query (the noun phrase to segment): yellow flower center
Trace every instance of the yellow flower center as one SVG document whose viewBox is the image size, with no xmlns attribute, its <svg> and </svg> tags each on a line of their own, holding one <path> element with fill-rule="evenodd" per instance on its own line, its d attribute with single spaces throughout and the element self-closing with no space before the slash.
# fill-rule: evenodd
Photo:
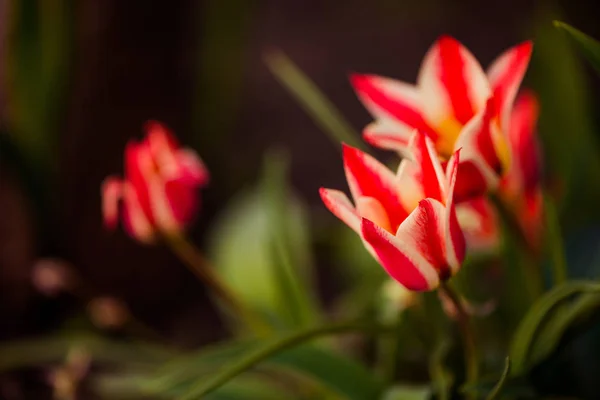
<svg viewBox="0 0 600 400">
<path fill-rule="evenodd" d="M 462 124 L 452 117 L 449 117 L 441 122 L 438 126 L 436 130 L 439 136 L 436 142 L 436 148 L 440 156 L 445 159 L 449 159 L 454 151 L 455 143 L 463 127 Z"/>
</svg>

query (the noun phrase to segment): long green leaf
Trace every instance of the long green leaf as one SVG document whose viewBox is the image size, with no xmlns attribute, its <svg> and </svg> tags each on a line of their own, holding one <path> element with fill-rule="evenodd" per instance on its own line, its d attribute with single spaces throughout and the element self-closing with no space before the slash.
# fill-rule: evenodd
<svg viewBox="0 0 600 400">
<path fill-rule="evenodd" d="M 578 47 L 582 53 L 596 70 L 600 74 L 600 42 L 594 39 L 577 29 L 561 21 L 554 21 L 554 26 L 559 29 L 567 33 L 568 35 Z"/>
<path fill-rule="evenodd" d="M 310 340 L 321 336 L 356 331 L 371 332 L 383 329 L 370 323 L 354 322 L 345 322 L 309 329 L 291 334 L 274 340 L 261 346 L 248 354 L 244 355 L 240 360 L 218 371 L 212 377 L 203 377 L 198 383 L 194 384 L 191 388 L 185 395 L 180 397 L 180 400 L 185 400 L 198 399 L 220 387 L 232 379 L 256 365 L 271 358 L 284 351 L 300 345 Z"/>
<path fill-rule="evenodd" d="M 572 329 L 578 322 L 583 320 L 596 310 L 600 309 L 600 293 L 585 293 L 571 303 L 563 306 L 556 314 L 553 318 L 549 320 L 544 330 L 540 333 L 538 338 L 533 345 L 530 358 L 532 366 L 544 360 L 557 346 L 567 330 Z"/>
<path fill-rule="evenodd" d="M 509 356 L 505 360 L 505 364 L 504 369 L 501 375 L 499 380 L 487 397 L 486 400 L 495 400 L 500 395 L 509 376 L 510 371 L 511 367 L 511 362 Z"/>
<path fill-rule="evenodd" d="M 339 147 L 340 142 L 344 142 L 358 148 L 364 148 L 364 145 L 358 140 L 359 135 L 343 117 L 339 111 L 324 95 L 318 88 L 282 51 L 277 50 L 266 54 L 264 59 L 267 66 L 273 74 L 301 105 L 305 110 L 324 131 L 330 138 L 336 147 Z"/>
<path fill-rule="evenodd" d="M 545 238 L 546 247 L 550 257 L 552 267 L 553 285 L 559 285 L 565 282 L 568 278 L 568 269 L 564 249 L 559 218 L 554 203 L 551 198 L 546 195 L 544 197 L 544 209 L 546 233 Z"/>
<path fill-rule="evenodd" d="M 512 374 L 519 374 L 525 371 L 530 365 L 530 356 L 534 341 L 538 338 L 540 330 L 544 324 L 552 316 L 552 312 L 565 301 L 577 294 L 600 292 L 600 284 L 582 281 L 584 282 L 569 282 L 556 287 L 537 300 L 527 313 L 521 322 L 513 338 L 510 350 L 510 355 L 513 365 Z"/>
</svg>

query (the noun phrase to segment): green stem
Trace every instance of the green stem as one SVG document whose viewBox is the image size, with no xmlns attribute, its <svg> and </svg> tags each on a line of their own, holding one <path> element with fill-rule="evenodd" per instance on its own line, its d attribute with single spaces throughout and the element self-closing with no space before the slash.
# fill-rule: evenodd
<svg viewBox="0 0 600 400">
<path fill-rule="evenodd" d="M 211 379 L 202 379 L 202 381 L 195 385 L 184 395 L 179 398 L 179 400 L 186 400 L 199 399 L 203 396 L 217 389 L 232 379 L 264 360 L 278 353 L 312 339 L 322 336 L 358 331 L 369 332 L 376 332 L 381 331 L 388 332 L 391 328 L 366 322 L 354 321 L 342 322 L 308 329 L 285 336 L 263 346 L 229 367 L 225 368 Z"/>
<path fill-rule="evenodd" d="M 551 259 L 553 280 L 554 286 L 557 286 L 567 281 L 568 277 L 568 271 L 560 228 L 560 224 L 555 205 L 547 195 L 544 195 L 544 210 L 546 226 L 546 242 Z"/>
<path fill-rule="evenodd" d="M 393 325 L 393 332 L 389 335 L 383 335 L 379 340 L 377 344 L 378 349 L 378 368 L 386 382 L 393 382 L 396 374 L 398 350 L 400 346 L 400 341 L 401 337 L 400 332 L 405 309 L 402 309 L 397 311 Z"/>
<path fill-rule="evenodd" d="M 492 193 L 489 197 L 501 218 L 505 228 L 510 234 L 521 248 L 523 253 L 530 268 L 523 268 L 524 280 L 532 300 L 532 301 L 541 296 L 544 291 L 543 288 L 542 275 L 540 270 L 539 261 L 540 256 L 539 251 L 531 242 L 523 230 L 514 212 L 508 208 L 504 201 L 500 197 Z"/>
<path fill-rule="evenodd" d="M 438 290 L 451 301 L 457 313 L 456 317 L 463 341 L 464 355 L 465 360 L 466 382 L 468 384 L 474 384 L 478 381 L 479 367 L 477 349 L 469 315 L 464 306 L 462 301 L 452 288 L 446 283 L 442 283 Z"/>
<path fill-rule="evenodd" d="M 268 325 L 253 310 L 248 307 L 241 301 L 233 290 L 219 277 L 214 268 L 204 257 L 197 248 L 190 243 L 182 236 L 166 236 L 165 238 L 171 249 L 189 269 L 193 273 L 203 282 L 232 314 L 238 317 L 251 329 L 258 334 L 263 334 L 269 331 Z"/>
<path fill-rule="evenodd" d="M 499 397 L 502 391 L 504 385 L 509 375 L 511 367 L 511 362 L 509 357 L 506 356 L 504 369 L 501 376 L 499 380 L 486 398 L 486 400 L 494 400 Z"/>
</svg>

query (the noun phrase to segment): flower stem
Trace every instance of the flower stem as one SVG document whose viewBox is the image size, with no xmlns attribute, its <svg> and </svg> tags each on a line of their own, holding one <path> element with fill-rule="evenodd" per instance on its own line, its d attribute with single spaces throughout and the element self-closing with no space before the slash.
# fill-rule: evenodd
<svg viewBox="0 0 600 400">
<path fill-rule="evenodd" d="M 231 313 L 239 318 L 246 325 L 256 333 L 262 334 L 268 331 L 268 325 L 252 310 L 243 303 L 232 289 L 219 277 L 214 268 L 198 249 L 183 237 L 171 235 L 172 236 L 165 236 L 166 241 L 171 249 L 189 269 L 193 273 L 205 284 Z"/>
<path fill-rule="evenodd" d="M 466 379 L 466 384 L 475 384 L 478 378 L 479 370 L 478 356 L 475 339 L 469 315 L 457 293 L 446 283 L 442 283 L 439 288 L 440 292 L 449 300 L 450 300 L 456 311 L 456 318 L 461 334 L 463 341 L 465 363 Z"/>
</svg>

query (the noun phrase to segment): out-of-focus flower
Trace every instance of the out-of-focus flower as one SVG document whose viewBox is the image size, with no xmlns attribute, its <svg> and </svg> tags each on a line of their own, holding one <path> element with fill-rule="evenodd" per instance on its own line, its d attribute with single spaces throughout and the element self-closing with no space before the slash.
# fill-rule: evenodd
<svg viewBox="0 0 600 400">
<path fill-rule="evenodd" d="M 361 236 L 366 247 L 388 273 L 394 279 L 410 290 L 423 291 L 435 289 L 439 284 L 457 272 L 464 258 L 464 237 L 457 220 L 453 198 L 459 159 L 458 151 L 452 156 L 445 175 L 430 138 L 416 130 L 409 142 L 410 158 L 403 159 L 396 175 L 372 157 L 350 146 L 344 146 L 344 166 L 347 180 L 354 202 L 354 206 L 342 191 L 321 188 L 320 194 L 328 209 Z"/>
<path fill-rule="evenodd" d="M 519 224 L 526 238 L 534 248 L 539 245 L 541 232 L 543 213 L 543 199 L 541 185 L 541 152 L 537 137 L 536 127 L 539 110 L 538 102 L 534 94 L 530 92 L 523 92 L 518 97 L 511 115 L 508 136 L 508 142 L 512 156 L 509 166 L 500 183 L 499 196 Z M 485 197 L 479 197 L 474 199 L 460 203 L 457 207 L 457 214 L 467 242 L 467 248 L 470 252 L 479 253 L 494 252 L 500 244 L 500 230 L 497 212 Z"/>
<path fill-rule="evenodd" d="M 416 85 L 374 75 L 352 75 L 351 82 L 361 101 L 374 117 L 375 121 L 367 126 L 363 133 L 365 140 L 378 147 L 402 152 L 407 148 L 411 130 L 416 129 L 426 134 L 434 143 L 436 150 L 443 160 L 447 160 L 455 150 L 462 148 L 458 182 L 456 189 L 456 201 L 474 197 L 498 186 L 501 173 L 505 169 L 510 157 L 505 140 L 509 127 L 512 105 L 529 62 L 532 48 L 531 42 L 525 42 L 510 49 L 498 57 L 492 64 L 486 74 L 472 54 L 456 40 L 443 35 L 428 51 L 421 66 Z"/>
<path fill-rule="evenodd" d="M 119 201 L 123 199 L 122 218 L 124 227 L 131 236 L 142 242 L 151 243 L 158 232 L 168 235 L 178 234 L 193 218 L 199 206 L 199 198 L 198 189 L 208 183 L 209 175 L 204 165 L 195 152 L 187 148 L 180 148 L 176 140 L 166 127 L 157 122 L 151 121 L 146 124 L 146 137 L 141 141 L 130 141 L 126 146 L 124 159 L 125 165 L 125 178 L 107 177 L 102 186 L 104 223 L 107 227 L 114 228 L 118 222 L 119 212 Z"/>
<path fill-rule="evenodd" d="M 130 316 L 127 306 L 121 301 L 113 297 L 98 297 L 91 300 L 88 305 L 88 312 L 93 323 L 98 327 L 104 329 L 112 329 L 119 328 L 127 322 Z"/>
<path fill-rule="evenodd" d="M 418 302 L 418 293 L 412 291 L 401 285 L 396 280 L 388 279 L 382 284 L 381 291 L 381 298 L 382 302 L 380 312 L 381 320 L 387 322 L 391 322 L 395 320 L 401 312 L 412 306 Z"/>
<path fill-rule="evenodd" d="M 512 114 L 509 135 L 509 142 L 512 155 L 512 161 L 506 174 L 501 182 L 500 195 L 514 213 L 531 245 L 535 247 L 539 245 L 541 232 L 543 224 L 543 198 L 541 186 L 541 177 L 542 163 L 540 146 L 537 136 L 537 121 L 539 113 L 539 106 L 536 96 L 531 92 L 523 92 L 518 97 Z"/>
<path fill-rule="evenodd" d="M 66 261 L 52 258 L 43 258 L 36 261 L 32 269 L 32 273 L 31 277 L 33 285 L 38 291 L 47 296 L 52 297 L 57 296 L 61 291 L 70 289 L 73 284 L 73 280 L 72 268 Z"/>
<path fill-rule="evenodd" d="M 476 198 L 465 201 L 457 205 L 457 217 L 465 236 L 467 251 L 471 254 L 489 254 L 493 253 L 498 249 L 500 242 L 500 230 L 499 223 L 496 211 L 493 206 L 485 196 L 481 196 Z"/>
</svg>

